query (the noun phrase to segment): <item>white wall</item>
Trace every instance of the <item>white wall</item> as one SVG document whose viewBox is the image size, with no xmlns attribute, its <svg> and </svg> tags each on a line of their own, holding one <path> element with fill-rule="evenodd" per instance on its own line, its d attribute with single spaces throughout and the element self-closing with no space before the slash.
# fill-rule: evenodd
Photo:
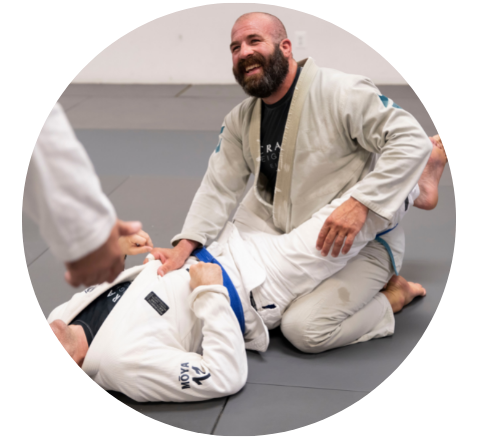
<svg viewBox="0 0 478 439">
<path fill-rule="evenodd" d="M 298 60 L 311 56 L 322 66 L 334 68 L 347 72 L 360 74 L 370 77 L 376 84 L 407 84 L 401 75 L 384 59 L 376 52 L 364 43 L 352 35 L 330 23 L 307 14 L 279 7 L 254 4 L 218 4 L 189 9 L 166 16 L 150 22 L 129 33 L 108 47 L 89 63 L 72 82 L 77 83 L 175 84 L 226 84 L 235 83 L 231 70 L 231 59 L 229 51 L 230 32 L 236 18 L 245 12 L 258 11 L 270 12 L 282 20 L 292 41 L 294 58 Z M 306 31 L 306 48 L 297 48 L 296 31 Z"/>
</svg>

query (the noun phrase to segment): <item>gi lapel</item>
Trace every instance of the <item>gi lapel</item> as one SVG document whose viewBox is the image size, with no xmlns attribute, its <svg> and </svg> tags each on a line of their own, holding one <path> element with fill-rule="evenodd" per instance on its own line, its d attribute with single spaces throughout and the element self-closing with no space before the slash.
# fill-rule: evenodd
<svg viewBox="0 0 478 439">
<path fill-rule="evenodd" d="M 284 132 L 279 160 L 273 207 L 273 217 L 274 225 L 286 233 L 290 233 L 291 189 L 293 171 L 293 167 L 297 138 L 302 111 L 312 82 L 318 71 L 318 68 L 311 57 L 306 60 L 301 61 L 297 64 L 303 67 L 293 95 Z"/>
<path fill-rule="evenodd" d="M 260 194 L 258 188 L 258 182 L 260 174 L 261 160 L 260 132 L 261 120 L 261 106 L 262 100 L 257 98 L 252 112 L 251 119 L 249 130 L 249 142 L 251 153 L 254 163 L 254 172 L 255 176 L 254 183 L 254 191 L 257 199 L 263 204 L 270 208 L 272 206 L 266 202 Z"/>
<path fill-rule="evenodd" d="M 131 281 L 135 279 L 140 272 L 143 271 L 146 265 L 139 265 L 126 270 L 120 273 L 120 274 L 112 284 L 106 282 L 98 285 L 88 293 L 86 295 L 81 301 L 71 301 L 71 305 L 65 311 L 64 318 L 62 319 L 66 324 L 70 324 L 73 319 L 84 309 L 106 291 L 113 286 L 119 283 L 129 280 Z"/>
</svg>

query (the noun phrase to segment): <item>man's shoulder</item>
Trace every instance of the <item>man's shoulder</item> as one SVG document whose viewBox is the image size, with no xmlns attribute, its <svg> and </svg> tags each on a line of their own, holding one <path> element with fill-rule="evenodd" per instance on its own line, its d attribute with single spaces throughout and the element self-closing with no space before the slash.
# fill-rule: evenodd
<svg viewBox="0 0 478 439">
<path fill-rule="evenodd" d="M 226 117 L 227 118 L 241 121 L 248 115 L 252 112 L 255 104 L 258 98 L 252 97 L 248 97 L 241 102 L 237 105 L 230 111 Z"/>
<path fill-rule="evenodd" d="M 346 73 L 335 69 L 323 67 L 319 67 L 314 82 L 315 87 L 320 87 L 325 92 L 334 93 L 332 92 L 349 90 L 355 87 L 359 84 L 368 84 L 373 85 L 373 82 L 367 77 L 361 75 Z"/>
</svg>

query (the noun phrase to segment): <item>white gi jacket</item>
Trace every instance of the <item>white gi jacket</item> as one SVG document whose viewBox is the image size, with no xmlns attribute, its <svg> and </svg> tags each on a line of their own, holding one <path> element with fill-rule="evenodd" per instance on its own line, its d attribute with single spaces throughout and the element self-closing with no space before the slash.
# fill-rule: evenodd
<svg viewBox="0 0 478 439">
<path fill-rule="evenodd" d="M 100 183 L 89 157 L 81 144 L 77 139 L 60 105 L 56 104 L 46 121 L 35 146 L 26 178 L 23 209 L 39 226 L 41 234 L 56 257 L 64 262 L 75 261 L 97 249 L 107 240 L 116 221 L 116 213 L 111 203 L 101 189 Z"/>
<path fill-rule="evenodd" d="M 260 138 L 261 100 L 250 97 L 234 108 L 225 118 L 217 147 L 210 158 L 207 172 L 193 201 L 181 233 L 172 239 L 173 246 L 181 239 L 191 239 L 203 244 L 217 236 L 245 189 L 250 173 L 255 175 L 253 192 L 248 201 L 254 212 L 261 216 L 260 211 L 272 212 L 274 225 L 279 231 L 287 233 L 306 221 L 316 212 L 359 182 L 363 184 L 351 195 L 378 215 L 390 220 L 418 181 L 431 152 L 432 144 L 414 117 L 385 98 L 380 98 L 381 93 L 368 78 L 318 67 L 311 58 L 298 63 L 303 67 L 291 103 L 281 148 L 273 206 L 261 173 Z M 380 156 L 375 166 L 376 154 Z"/>
<path fill-rule="evenodd" d="M 139 402 L 152 401 L 197 401 L 234 394 L 244 386 L 247 376 L 246 348 L 265 352 L 269 342 L 268 330 L 250 303 L 249 292 L 265 280 L 265 273 L 256 267 L 250 258 L 241 256 L 242 244 L 239 235 L 235 234 L 213 245 L 209 250 L 223 265 L 237 289 L 244 309 L 246 332 L 243 338 L 237 319 L 230 306 L 228 292 L 224 286 L 201 286 L 191 292 L 189 285 L 190 277 L 186 268 L 198 261 L 191 256 L 183 268 L 172 272 L 161 278 L 156 274 L 161 261 L 154 261 L 126 270 L 116 279 L 114 284 L 127 281 L 132 283 L 100 328 L 90 346 L 82 367 L 91 378 L 105 389 L 119 391 Z M 71 300 L 53 310 L 48 319 L 49 323 L 59 318 L 68 324 L 88 305 L 113 285 L 105 283 L 75 294 Z M 145 299 L 152 291 L 166 306 L 158 307 L 159 312 Z M 242 262 L 239 268 L 235 263 L 235 258 L 240 258 Z"/>
</svg>

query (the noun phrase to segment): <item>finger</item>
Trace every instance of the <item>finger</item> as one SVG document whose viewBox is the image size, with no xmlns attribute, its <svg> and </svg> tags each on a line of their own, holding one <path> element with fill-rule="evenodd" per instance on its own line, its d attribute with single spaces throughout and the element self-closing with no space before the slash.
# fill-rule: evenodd
<svg viewBox="0 0 478 439">
<path fill-rule="evenodd" d="M 141 230 L 142 226 L 141 222 L 137 221 L 132 221 L 126 222 L 119 220 L 118 221 L 118 227 L 119 235 L 122 236 L 126 236 L 131 235 L 137 233 Z"/>
<path fill-rule="evenodd" d="M 164 264 L 166 260 L 166 258 L 164 254 L 158 249 L 154 249 L 154 247 L 151 252 L 152 255 L 154 256 L 155 260 L 159 260 Z"/>
<path fill-rule="evenodd" d="M 162 277 L 166 274 L 164 272 L 163 270 L 163 266 L 160 266 L 157 271 L 157 274 Z"/>
<path fill-rule="evenodd" d="M 141 236 L 145 238 L 145 244 L 151 247 L 155 247 L 154 246 L 150 237 L 148 233 L 142 230 L 138 232 Z"/>
<path fill-rule="evenodd" d="M 157 259 L 161 261 L 162 264 L 165 264 L 167 262 L 167 258 L 165 254 L 161 253 L 159 253 Z"/>
<path fill-rule="evenodd" d="M 330 226 L 326 223 L 325 222 L 323 226 L 321 229 L 317 239 L 316 248 L 321 251 L 325 241 L 325 240 L 330 230 Z"/>
<path fill-rule="evenodd" d="M 337 257 L 340 253 L 340 251 L 344 242 L 345 237 L 346 238 L 345 234 L 339 233 L 336 238 L 334 242 L 334 244 L 331 255 L 333 256 L 331 257 Z"/>
<path fill-rule="evenodd" d="M 350 233 L 352 234 L 347 235 L 347 238 L 344 245 L 342 250 L 342 254 L 347 254 L 351 248 L 353 244 L 356 234 Z"/>
<path fill-rule="evenodd" d="M 130 250 L 130 255 L 137 255 L 139 254 L 151 252 L 152 248 L 151 247 L 143 246 L 141 247 L 135 247 Z"/>
<path fill-rule="evenodd" d="M 321 254 L 324 257 L 328 255 L 331 247 L 336 237 L 337 233 L 335 229 L 331 229 L 327 235 L 324 242 L 322 249 Z"/>
<path fill-rule="evenodd" d="M 174 266 L 173 267 L 170 261 L 166 261 L 166 263 L 161 266 L 158 270 L 158 275 L 160 271 L 162 272 L 162 276 L 163 276 L 176 268 Z"/>
<path fill-rule="evenodd" d="M 146 238 L 145 238 L 141 236 L 137 235 L 135 239 L 134 240 L 134 244 L 137 246 L 143 246 L 147 242 Z"/>
</svg>

